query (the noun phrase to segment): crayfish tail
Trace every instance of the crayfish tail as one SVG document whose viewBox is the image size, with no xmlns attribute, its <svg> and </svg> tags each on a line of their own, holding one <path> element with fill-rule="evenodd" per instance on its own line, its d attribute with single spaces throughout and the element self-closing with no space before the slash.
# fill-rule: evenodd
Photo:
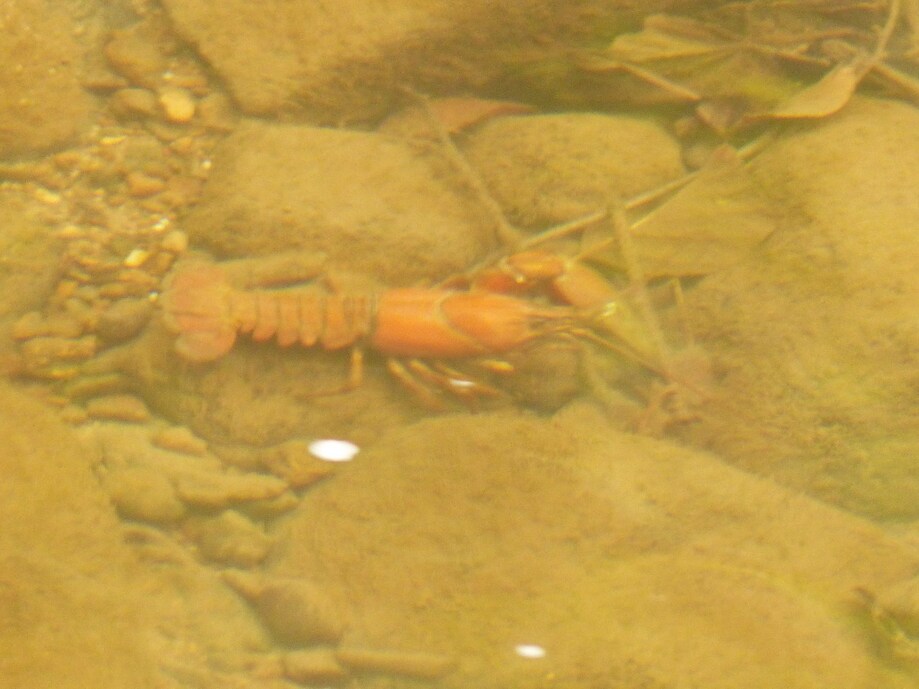
<svg viewBox="0 0 919 689">
<path fill-rule="evenodd" d="M 176 352 L 187 361 L 206 362 L 215 360 L 229 352 L 235 342 L 237 328 L 229 314 L 229 301 L 233 291 L 223 271 L 215 264 L 205 261 L 197 260 L 180 265 L 167 279 L 160 300 L 164 321 L 168 329 L 178 335 L 175 345 Z"/>
</svg>

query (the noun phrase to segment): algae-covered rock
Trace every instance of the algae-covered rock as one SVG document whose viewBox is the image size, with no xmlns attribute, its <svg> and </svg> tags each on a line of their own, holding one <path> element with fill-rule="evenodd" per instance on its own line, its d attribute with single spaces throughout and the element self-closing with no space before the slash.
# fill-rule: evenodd
<svg viewBox="0 0 919 689">
<path fill-rule="evenodd" d="M 89 122 L 93 102 L 91 96 L 81 88 L 82 62 L 87 49 L 75 38 L 78 24 L 61 5 L 39 0 L 9 0 L 0 7 L 0 24 L 3 28 L 4 40 L 0 42 L 0 61 L 5 67 L 0 73 L 0 158 L 18 155 L 42 152 L 68 142 L 75 138 Z"/>
<path fill-rule="evenodd" d="M 345 643 L 415 649 L 458 659 L 458 670 L 442 679 L 445 687 L 540 687 L 548 674 L 571 686 L 702 686 L 720 689 L 904 688 L 915 679 L 907 671 L 887 668 L 877 655 L 869 629 L 852 619 L 850 603 L 855 586 L 877 591 L 909 576 L 919 562 L 917 551 L 862 520 L 721 463 L 716 457 L 663 442 L 609 430 L 593 408 L 578 404 L 547 420 L 515 413 L 439 417 L 388 433 L 336 477 L 312 490 L 290 522 L 290 544 L 270 566 L 286 576 L 309 576 L 334 600 L 347 602 L 354 615 Z M 517 645 L 533 645 L 544 650 L 545 658 L 527 661 L 515 652 Z"/>
<path fill-rule="evenodd" d="M 291 125 L 271 125 L 252 122 L 240 127 L 218 150 L 202 202 L 184 221 L 193 243 L 224 257 L 254 256 L 296 250 L 327 254 L 330 268 L 359 273 L 395 284 L 409 284 L 422 278 L 441 279 L 468 266 L 493 244 L 494 231 L 482 217 L 482 210 L 466 198 L 430 162 L 402 142 L 373 133 Z"/>
<path fill-rule="evenodd" d="M 721 380 L 700 424 L 690 429 L 689 437 L 739 465 L 863 513 L 886 517 L 919 515 L 919 405 L 917 394 L 919 329 L 915 306 L 919 303 L 919 195 L 919 113 L 912 107 L 898 102 L 856 99 L 839 115 L 783 137 L 751 163 L 750 170 L 772 202 L 779 225 L 775 233 L 748 262 L 708 278 L 689 293 L 685 311 L 693 331 L 713 354 Z"/>
<path fill-rule="evenodd" d="M 321 121 L 364 120 L 380 114 L 409 87 L 428 92 L 455 91 L 477 87 L 511 70 L 533 53 L 534 44 L 594 37 L 599 27 L 614 24 L 622 10 L 654 11 L 675 3 L 670 0 L 637 3 L 633 0 L 564 0 L 513 0 L 497 4 L 484 0 L 455 3 L 426 0 L 399 0 L 395 2 L 340 1 L 333 4 L 297 3 L 275 0 L 255 4 L 241 0 L 227 0 L 216 5 L 205 0 L 168 0 L 164 4 L 179 33 L 194 47 L 222 78 L 243 110 L 253 115 L 297 113 Z"/>
<path fill-rule="evenodd" d="M 53 686 L 68 689 L 129 686 L 147 689 L 157 685 L 148 634 L 153 627 L 133 587 L 142 579 L 122 538 L 114 511 L 92 473 L 93 453 L 81 448 L 74 434 L 37 402 L 5 387 L 0 388 L 0 427 L 4 440 L 0 458 L 0 522 L 0 595 L 5 613 L 0 616 L 0 675 L 3 685 L 31 689 Z"/>
<path fill-rule="evenodd" d="M 471 163 L 480 173 L 488 189 L 518 224 L 539 228 L 568 221 L 605 208 L 614 199 L 624 200 L 679 178 L 685 173 L 678 144 L 661 125 L 652 120 L 632 116 L 585 113 L 566 113 L 499 118 L 485 124 L 470 136 L 464 150 Z"/>
</svg>

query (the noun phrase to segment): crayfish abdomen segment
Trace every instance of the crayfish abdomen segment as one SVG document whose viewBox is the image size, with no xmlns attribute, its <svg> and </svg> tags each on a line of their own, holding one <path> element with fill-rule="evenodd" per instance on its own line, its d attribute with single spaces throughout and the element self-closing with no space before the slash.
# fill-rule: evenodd
<svg viewBox="0 0 919 689">
<path fill-rule="evenodd" d="M 229 298 L 232 320 L 241 332 L 249 332 L 254 341 L 260 342 L 274 339 L 283 347 L 298 343 L 306 348 L 318 345 L 327 350 L 337 350 L 356 344 L 366 336 L 370 328 L 375 301 L 371 295 L 356 294 L 329 294 L 314 288 L 303 288 L 283 291 L 252 290 L 234 290 Z"/>
</svg>

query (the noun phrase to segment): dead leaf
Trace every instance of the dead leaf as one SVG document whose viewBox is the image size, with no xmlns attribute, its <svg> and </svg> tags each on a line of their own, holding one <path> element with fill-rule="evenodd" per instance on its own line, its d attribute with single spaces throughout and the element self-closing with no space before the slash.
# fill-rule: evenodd
<svg viewBox="0 0 919 689">
<path fill-rule="evenodd" d="M 713 131 L 722 136 L 726 136 L 732 131 L 748 120 L 748 104 L 740 99 L 722 98 L 712 98 L 701 103 L 696 107 L 695 114 L 698 119 L 710 127 Z"/>
<path fill-rule="evenodd" d="M 537 109 L 521 102 L 484 99 L 471 97 L 427 98 L 424 106 L 415 104 L 391 115 L 380 125 L 380 130 L 392 133 L 413 134 L 430 131 L 432 117 L 447 134 L 453 135 L 497 117 L 512 115 L 533 114 Z"/>
<path fill-rule="evenodd" d="M 761 113 L 795 93 L 797 81 L 786 73 L 785 64 L 791 57 L 796 65 L 803 59 L 801 53 L 806 47 L 801 45 L 775 47 L 726 30 L 713 24 L 671 15 L 654 15 L 646 19 L 641 31 L 618 36 L 600 58 L 580 67 L 586 71 L 626 72 L 667 97 L 665 103 L 695 103 L 716 100 L 740 106 L 739 112 L 726 121 L 714 116 L 719 131 L 726 132 L 734 124 L 742 122 L 741 116 L 751 109 Z"/>
<path fill-rule="evenodd" d="M 643 63 L 718 55 L 733 50 L 733 41 L 727 43 L 724 37 L 713 32 L 709 26 L 687 18 L 664 15 L 654 15 L 646 18 L 641 31 L 616 37 L 607 51 L 608 56 L 613 59 L 626 62 Z"/>
<path fill-rule="evenodd" d="M 839 64 L 814 84 L 800 91 L 778 105 L 763 117 L 779 119 L 814 118 L 822 118 L 838 112 L 848 103 L 864 76 L 871 68 L 872 60 L 869 56 L 861 55 L 848 62 Z"/>
<path fill-rule="evenodd" d="M 603 75 L 603 91 L 610 90 L 615 91 L 618 96 L 634 104 L 651 105 L 696 103 L 703 97 L 701 93 L 680 83 L 667 78 L 656 72 L 634 64 L 610 59 L 601 55 L 584 54 L 576 58 L 576 64 L 580 72 Z"/>
<path fill-rule="evenodd" d="M 532 114 L 536 110 L 532 106 L 522 103 L 511 101 L 495 100 L 467 97 L 445 97 L 430 99 L 428 103 L 429 110 L 440 122 L 449 134 L 455 134 L 493 118 L 506 115 Z"/>
<path fill-rule="evenodd" d="M 734 150 L 725 146 L 716 150 L 706 166 L 701 169 L 696 177 L 669 200 L 634 225 L 630 234 L 638 259 L 647 278 L 693 276 L 705 275 L 725 268 L 742 260 L 774 230 L 774 223 L 765 200 Z"/>
</svg>

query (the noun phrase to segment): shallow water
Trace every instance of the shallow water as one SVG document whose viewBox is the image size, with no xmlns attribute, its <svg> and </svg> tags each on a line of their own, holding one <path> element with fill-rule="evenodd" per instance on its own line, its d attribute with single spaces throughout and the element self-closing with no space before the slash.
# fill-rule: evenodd
<svg viewBox="0 0 919 689">
<path fill-rule="evenodd" d="M 18 38 L 5 49 L 25 67 L 0 78 L 0 102 L 18 103 L 0 136 L 3 361 L 11 379 L 0 392 L 6 442 L 0 540 L 0 675 L 12 686 L 211 687 L 376 686 L 513 687 L 908 687 L 916 685 L 916 401 L 919 115 L 907 98 L 880 98 L 877 67 L 851 100 L 837 102 L 850 83 L 799 96 L 831 69 L 819 41 L 846 26 L 851 44 L 872 49 L 888 10 L 750 5 L 745 24 L 714 7 L 648 21 L 596 2 L 597 23 L 531 2 L 501 16 L 486 2 L 452 9 L 405 2 L 400 13 L 359 3 L 321 14 L 310 5 L 208 6 L 176 0 L 99 10 L 87 2 L 49 12 L 33 0 L 14 0 L 4 17 Z M 452 347 L 482 346 L 486 357 L 449 357 L 436 339 L 403 338 L 431 354 L 392 373 L 382 336 L 394 288 L 425 289 L 424 321 L 401 327 L 439 331 Z M 500 347 L 453 310 L 449 290 L 511 290 L 510 317 L 488 296 L 492 329 L 518 339 Z M 720 59 L 615 70 L 596 56 L 618 32 L 619 61 L 648 46 Z M 911 74 L 912 3 L 905 3 L 887 65 Z M 352 441 L 359 451 L 345 461 L 318 455 L 313 440 Z M 318 347 L 279 342 L 304 336 L 311 312 L 324 315 Z M 523 247 L 543 270 L 559 257 L 562 274 L 536 279 L 517 257 Z M 593 49 L 567 64 L 547 44 Z M 354 319 L 339 346 L 331 346 L 334 319 Z M 758 49 L 730 48 L 739 25 Z M 194 259 L 220 266 L 179 279 Z M 700 91 L 705 109 L 686 102 L 687 90 Z M 568 232 L 540 233 L 582 217 Z M 807 117 L 785 122 L 792 105 Z"/>
</svg>

